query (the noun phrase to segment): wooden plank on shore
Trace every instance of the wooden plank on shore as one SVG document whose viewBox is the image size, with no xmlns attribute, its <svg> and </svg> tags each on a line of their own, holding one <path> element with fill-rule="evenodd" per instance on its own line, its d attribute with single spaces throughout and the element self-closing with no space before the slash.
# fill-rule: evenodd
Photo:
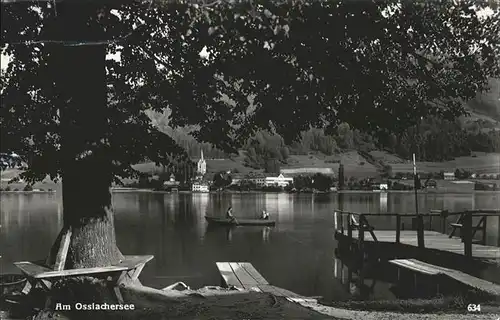
<svg viewBox="0 0 500 320">
<path fill-rule="evenodd" d="M 143 265 L 153 259 L 155 257 L 152 255 L 126 255 L 123 260 L 119 263 L 114 266 L 121 267 L 125 267 L 129 269 L 134 269 L 142 265 Z"/>
<path fill-rule="evenodd" d="M 497 297 L 500 297 L 500 285 L 493 283 L 483 279 L 477 278 L 465 273 L 455 270 L 454 272 L 448 273 L 446 275 L 468 286 L 484 292 L 486 292 Z"/>
<path fill-rule="evenodd" d="M 468 286 L 498 297 L 500 296 L 500 285 L 473 276 L 460 271 L 430 264 L 414 259 L 398 259 L 396 260 L 391 260 L 390 262 L 399 266 L 418 272 L 431 275 L 436 275 L 441 274 L 451 278 Z"/>
<path fill-rule="evenodd" d="M 388 261 L 392 264 L 417 272 L 428 275 L 436 275 L 440 274 L 440 271 L 435 269 L 424 266 L 421 265 L 412 261 L 412 259 L 397 259 Z"/>
<path fill-rule="evenodd" d="M 299 299 L 304 298 L 304 297 L 298 294 L 283 288 L 279 288 L 279 290 L 283 293 L 285 297 L 292 298 L 297 298 Z"/>
<path fill-rule="evenodd" d="M 126 267 L 111 266 L 107 267 L 86 268 L 76 269 L 70 269 L 59 271 L 49 271 L 42 273 L 36 275 L 35 278 L 40 279 L 51 278 L 71 276 L 77 276 L 92 275 L 108 273 L 119 272 L 128 270 L 128 268 Z"/>
<path fill-rule="evenodd" d="M 280 288 L 270 285 L 259 285 L 258 288 L 263 292 L 272 294 L 276 296 L 286 296 L 280 289 Z"/>
<path fill-rule="evenodd" d="M 236 276 L 241 284 L 242 284 L 244 289 L 248 289 L 253 287 L 258 286 L 259 283 L 243 268 L 239 265 L 239 263 L 234 262 L 230 262 L 229 264 L 233 272 Z"/>
<path fill-rule="evenodd" d="M 23 273 L 29 277 L 36 277 L 36 276 L 45 272 L 52 271 L 51 269 L 46 267 L 35 264 L 31 262 L 25 261 L 21 262 L 15 262 L 14 265 L 20 269 Z"/>
<path fill-rule="evenodd" d="M 64 269 L 65 265 L 71 238 L 72 234 L 72 229 L 68 228 L 63 235 L 60 242 L 60 246 L 57 254 L 55 263 L 54 268 L 55 271 L 60 271 Z"/>
<path fill-rule="evenodd" d="M 289 298 L 298 299 L 303 299 L 304 297 L 291 291 L 278 287 L 271 285 L 259 285 L 259 289 L 264 292 L 270 293 L 276 296 L 280 296 Z"/>
<path fill-rule="evenodd" d="M 251 263 L 245 262 L 240 262 L 239 265 L 246 270 L 246 272 L 252 276 L 257 282 L 259 284 L 269 284 L 267 280 L 259 273 Z"/>
<path fill-rule="evenodd" d="M 217 267 L 226 287 L 234 286 L 237 287 L 243 288 L 243 286 L 240 282 L 239 280 L 234 273 L 229 263 L 230 262 L 216 262 Z"/>
</svg>

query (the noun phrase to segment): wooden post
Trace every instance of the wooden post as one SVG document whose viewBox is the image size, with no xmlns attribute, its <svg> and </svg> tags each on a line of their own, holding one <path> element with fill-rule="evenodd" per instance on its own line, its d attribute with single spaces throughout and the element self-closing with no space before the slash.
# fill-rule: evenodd
<svg viewBox="0 0 500 320">
<path fill-rule="evenodd" d="M 397 223 L 396 230 L 396 243 L 398 244 L 400 243 L 400 239 L 401 223 L 401 217 L 398 213 L 396 216 L 396 225 Z"/>
<path fill-rule="evenodd" d="M 350 286 L 353 281 L 353 273 L 352 268 L 348 267 L 347 270 L 348 275 L 347 280 L 346 287 L 348 291 L 350 290 Z"/>
<path fill-rule="evenodd" d="M 345 215 L 341 212 L 339 213 L 340 215 L 341 231 L 343 235 L 344 233 L 345 228 L 344 223 L 344 217 Z"/>
<path fill-rule="evenodd" d="M 72 234 L 72 230 L 70 226 L 64 233 L 61 239 L 60 246 L 58 253 L 56 257 L 54 268 L 55 271 L 61 271 L 64 269 L 65 265 L 71 238 Z"/>
<path fill-rule="evenodd" d="M 487 215 L 483 216 L 484 222 L 483 220 L 482 233 L 482 244 L 485 245 L 486 245 L 486 240 L 487 224 L 487 216 L 485 216 Z"/>
<path fill-rule="evenodd" d="M 348 237 L 349 243 L 352 243 L 352 215 L 353 214 L 349 213 L 347 215 L 348 219 L 347 217 L 348 222 L 347 220 L 348 235 L 347 233 Z"/>
<path fill-rule="evenodd" d="M 465 212 L 464 215 L 462 231 L 463 231 L 464 253 L 466 257 L 472 257 L 472 213 L 470 212 Z"/>
<path fill-rule="evenodd" d="M 364 215 L 360 215 L 359 220 L 359 226 L 358 231 L 359 229 L 358 238 L 358 246 L 360 258 L 360 270 L 364 269 L 363 268 L 364 260 L 364 231 L 365 233 L 364 226 L 364 219 L 365 219 Z"/>
<path fill-rule="evenodd" d="M 418 246 L 419 248 L 423 248 L 425 247 L 424 242 L 424 235 L 423 220 L 423 216 L 419 214 L 418 213 L 417 220 L 417 234 Z"/>
<path fill-rule="evenodd" d="M 413 155 L 414 182 L 415 200 L 415 206 L 417 217 L 417 233 L 418 247 L 422 249 L 423 247 L 424 249 L 424 238 L 423 221 L 423 217 L 419 214 L 418 199 L 418 195 L 417 182 L 418 178 L 417 174 L 416 161 L 415 152 Z"/>
<path fill-rule="evenodd" d="M 338 229 L 338 218 L 337 211 L 334 211 L 334 226 L 336 232 Z"/>
<path fill-rule="evenodd" d="M 441 217 L 442 221 L 441 219 L 442 226 L 441 224 L 442 232 L 443 234 L 447 234 L 447 224 L 448 210 L 440 210 Z"/>
</svg>

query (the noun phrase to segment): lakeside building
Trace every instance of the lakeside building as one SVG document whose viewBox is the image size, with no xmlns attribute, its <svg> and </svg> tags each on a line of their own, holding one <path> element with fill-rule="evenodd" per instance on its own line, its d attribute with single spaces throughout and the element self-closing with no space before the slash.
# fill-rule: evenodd
<svg viewBox="0 0 500 320">
<path fill-rule="evenodd" d="M 165 189 L 170 189 L 173 191 L 179 190 L 178 189 L 180 185 L 180 182 L 176 180 L 176 178 L 174 174 L 172 173 L 170 176 L 168 181 L 164 181 L 163 185 Z"/>
<path fill-rule="evenodd" d="M 388 189 L 388 184 L 386 183 L 375 183 L 373 184 L 372 185 L 373 191 L 387 191 Z"/>
<path fill-rule="evenodd" d="M 444 180 L 455 180 L 455 173 L 453 172 L 444 172 L 443 175 Z"/>
<path fill-rule="evenodd" d="M 296 168 L 282 169 L 281 168 L 280 173 L 284 175 L 307 175 L 319 173 L 326 175 L 335 175 L 335 172 L 333 168 L 325 168 L 307 167 L 303 167 L 301 168 Z"/>
<path fill-rule="evenodd" d="M 232 176 L 232 180 L 231 184 L 235 185 L 239 185 L 243 181 L 249 181 L 255 183 L 256 187 L 273 186 L 285 187 L 293 183 L 293 177 L 285 177 L 282 173 L 277 176 L 265 175 L 264 174 L 257 176 L 251 177 L 247 177 L 243 175 L 239 174 L 235 174 Z"/>
<path fill-rule="evenodd" d="M 278 176 L 276 177 L 266 177 L 264 183 L 265 186 L 274 186 L 285 187 L 293 183 L 293 178 L 289 177 L 284 177 L 283 173 Z"/>
<path fill-rule="evenodd" d="M 192 185 L 191 191 L 194 192 L 208 193 L 209 191 L 209 185 L 205 183 L 201 182 L 194 182 Z"/>
<path fill-rule="evenodd" d="M 426 185 L 426 188 L 437 188 L 437 182 L 434 180 L 429 180 Z"/>
</svg>

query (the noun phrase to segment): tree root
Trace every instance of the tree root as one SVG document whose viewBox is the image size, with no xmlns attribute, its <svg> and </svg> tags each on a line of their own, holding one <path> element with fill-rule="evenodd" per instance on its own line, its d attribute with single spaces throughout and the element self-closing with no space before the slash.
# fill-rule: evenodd
<svg viewBox="0 0 500 320">
<path fill-rule="evenodd" d="M 270 294 L 270 295 L 273 300 L 272 308 L 273 306 L 273 308 L 277 306 L 278 305 L 278 301 L 275 295 L 274 294 Z"/>
</svg>

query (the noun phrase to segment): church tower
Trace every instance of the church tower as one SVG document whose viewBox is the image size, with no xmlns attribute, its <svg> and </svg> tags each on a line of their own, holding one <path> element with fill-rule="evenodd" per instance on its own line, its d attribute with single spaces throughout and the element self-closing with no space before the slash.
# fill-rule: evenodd
<svg viewBox="0 0 500 320">
<path fill-rule="evenodd" d="M 201 157 L 197 164 L 197 173 L 200 175 L 205 175 L 206 171 L 206 161 L 204 159 L 203 150 L 201 150 Z"/>
</svg>

